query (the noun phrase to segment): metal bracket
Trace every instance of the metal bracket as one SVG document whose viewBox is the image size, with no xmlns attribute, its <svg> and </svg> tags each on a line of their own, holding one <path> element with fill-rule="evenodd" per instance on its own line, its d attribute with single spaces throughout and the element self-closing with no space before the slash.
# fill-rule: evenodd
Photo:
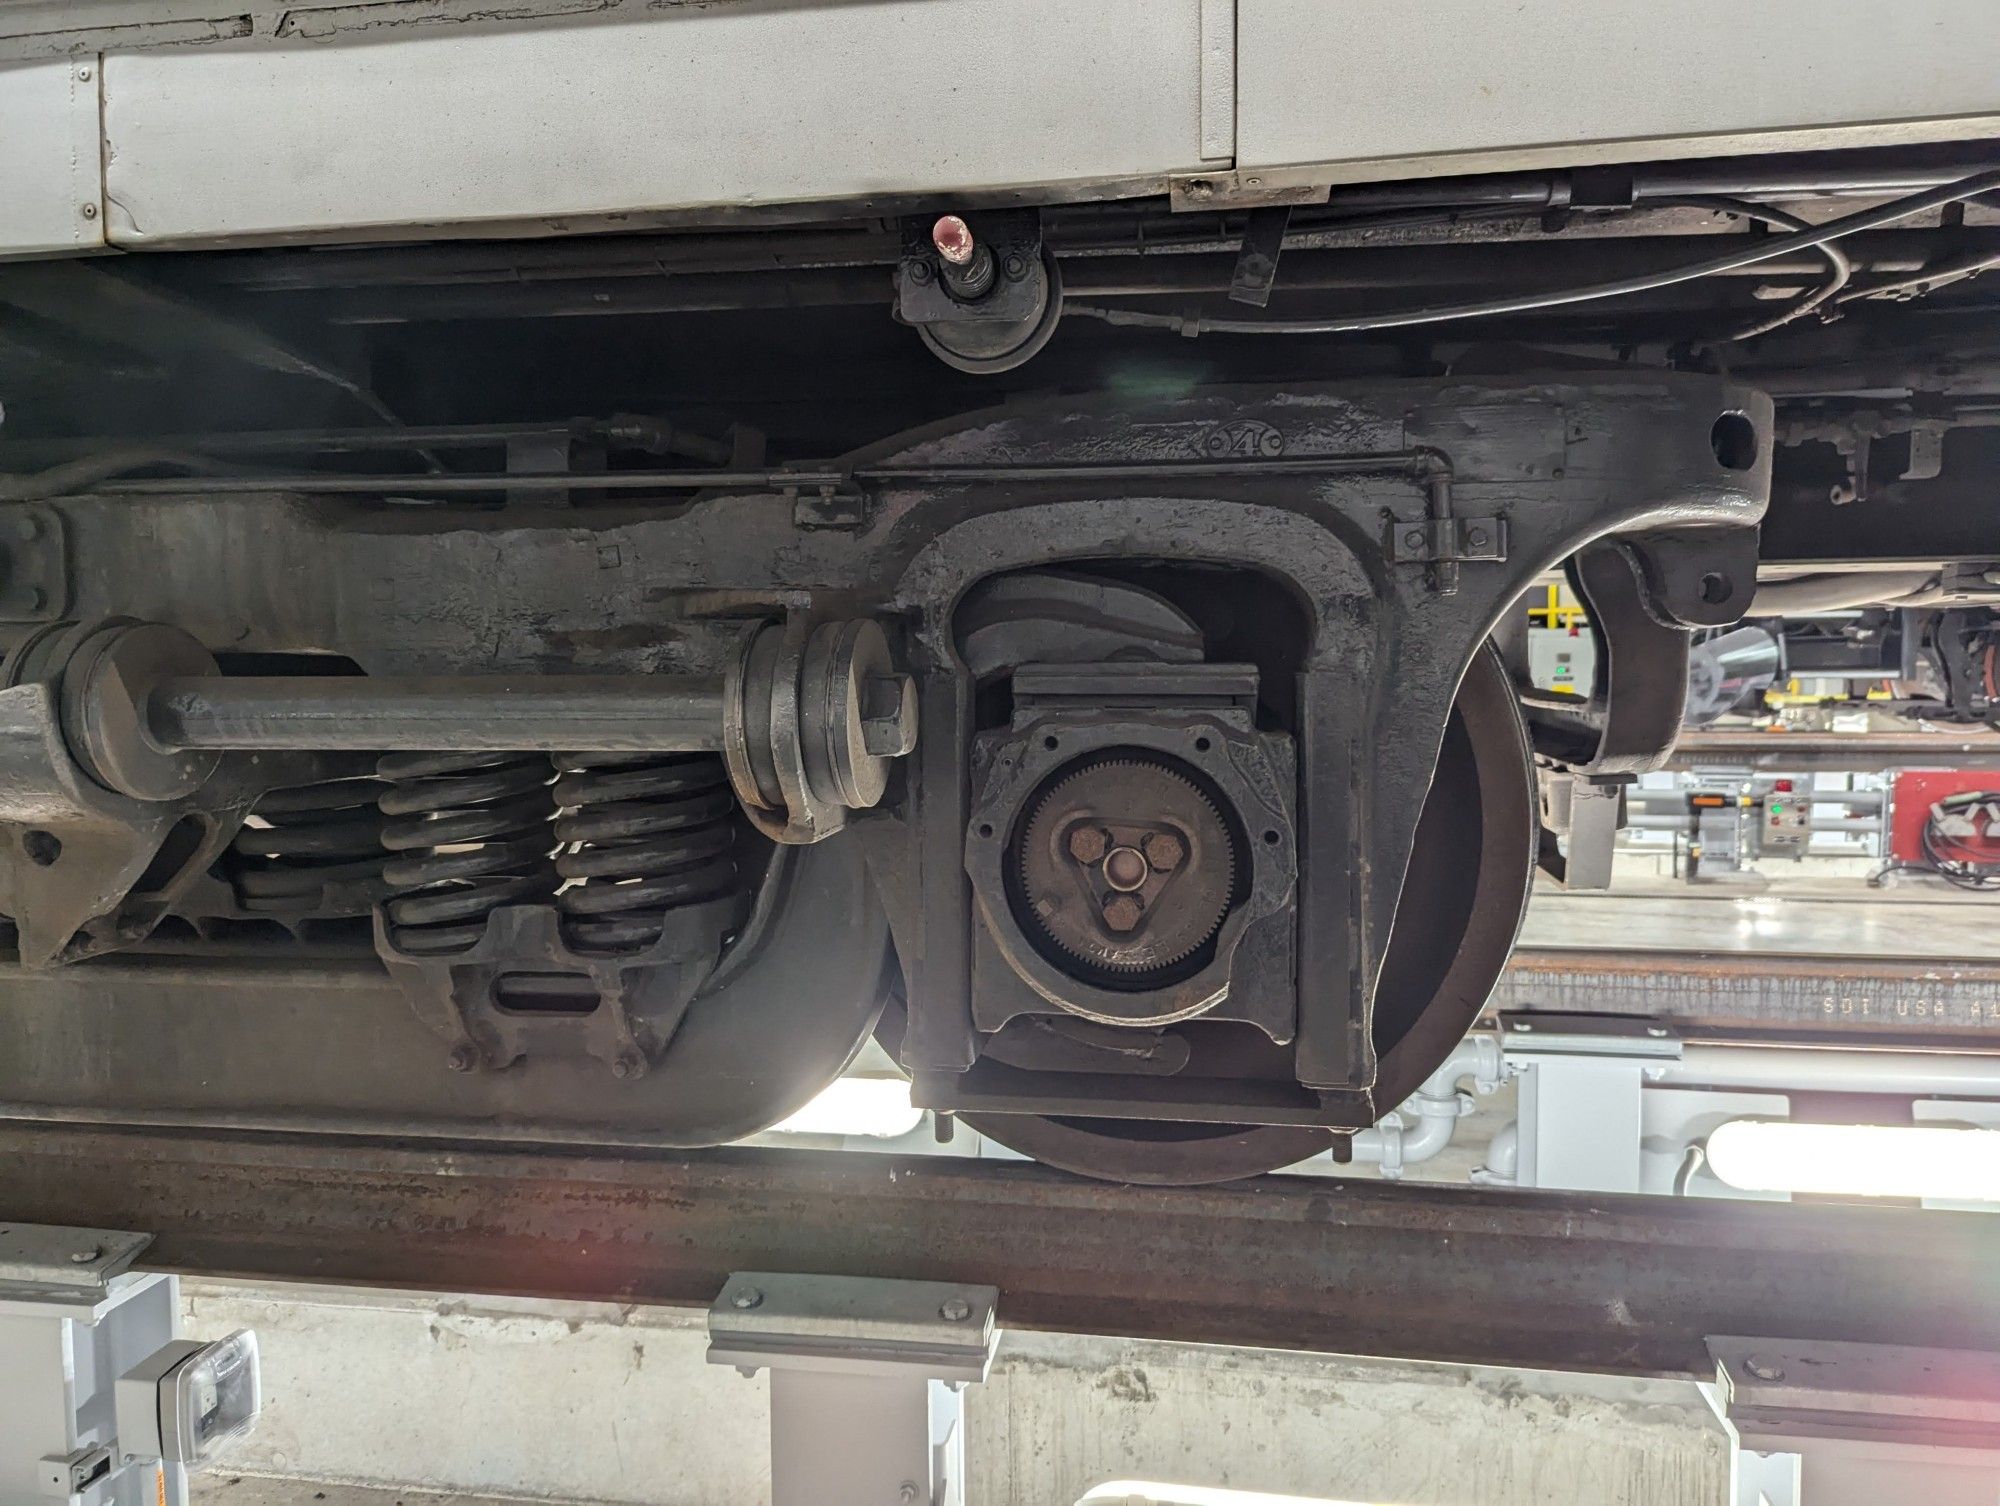
<svg viewBox="0 0 2000 1506">
<path fill-rule="evenodd" d="M 695 993 L 713 972 L 726 934 L 744 924 L 741 898 L 731 896 L 668 911 L 660 938 L 643 951 L 617 956 L 576 951 L 563 937 L 559 918 L 551 906 L 506 906 L 491 913 L 481 939 L 464 952 L 431 956 L 403 952 L 392 943 L 389 924 L 376 911 L 376 949 L 421 1021 L 451 1044 L 446 1062 L 455 1072 L 505 1068 L 525 1056 L 587 1055 L 601 1060 L 620 1080 L 642 1078 L 669 1045 Z M 509 980 L 518 976 L 561 987 L 571 981 L 595 994 L 595 1005 L 575 1010 L 519 1007 L 504 996 Z"/>
<path fill-rule="evenodd" d="M 35 968 L 94 954 L 145 935 L 178 887 L 198 876 L 236 828 L 254 798 L 246 764 L 234 764 L 230 778 L 211 782 L 185 801 L 138 801 L 110 792 L 82 771 L 71 756 L 54 684 L 35 682 L 0 688 L 0 769 L 5 775 L 4 798 L 0 798 L 0 907 L 16 921 L 20 959 Z M 147 890 L 139 889 L 178 827 L 191 821 L 200 827 L 199 840 Z"/>
<path fill-rule="evenodd" d="M 4 526 L 0 526 L 0 622 L 47 622 L 57 620 L 68 607 L 68 569 L 66 536 L 62 516 L 49 507 L 23 504 L 8 508 Z"/>
<path fill-rule="evenodd" d="M 1904 471 L 1897 479 L 1903 481 L 1935 479 L 1943 473 L 1943 458 L 1944 426 L 1921 425 L 1911 430 L 1909 436 L 1909 456 Z"/>
<path fill-rule="evenodd" d="M 811 491 L 795 488 L 786 489 L 794 501 L 793 519 L 795 527 L 807 531 L 834 530 L 858 532 L 866 527 L 872 515 L 872 503 L 868 494 L 858 486 L 849 483 L 838 485 L 822 485 Z"/>
<path fill-rule="evenodd" d="M 964 1385 L 985 1380 L 997 1345 L 997 1287 L 946 1283 L 752 1272 L 732 1275 L 709 1313 L 709 1363 L 771 1372 L 772 1506 L 964 1506 Z"/>
<path fill-rule="evenodd" d="M 1990 1501 L 2000 1462 L 2000 1354 L 1895 1345 L 1727 1336 L 1706 1341 L 1717 1372 L 1717 1407 L 1738 1438 L 1741 1450 L 1760 1456 L 1756 1496 L 1740 1487 L 1738 1500 L 1766 1500 L 1773 1506 L 1848 1506 L 1892 1500 L 1944 1502 Z M 1774 1490 L 1770 1465 L 1796 1455 L 1796 1464 Z M 1739 1487 L 1747 1473 L 1739 1463 Z"/>
<path fill-rule="evenodd" d="M 1331 192 L 1328 184 L 1275 182 L 1266 174 L 1225 171 L 1170 177 L 1168 183 L 1170 210 L 1175 213 L 1224 210 L 1273 205 L 1306 205 L 1327 203 Z"/>
<path fill-rule="evenodd" d="M 1542 841 L 1537 866 L 1561 887 L 1573 891 L 1600 891 L 1610 888 L 1617 833 L 1627 821 L 1626 793 L 1633 776 L 1623 775 L 1593 777 L 1546 769 L 1541 773 Z M 1557 849 L 1554 837 L 1567 837 L 1567 854 Z"/>
<path fill-rule="evenodd" d="M 1567 565 L 1571 588 L 1586 605 L 1598 654 L 1596 681 L 1589 701 L 1529 692 L 1522 695 L 1536 754 L 1575 773 L 1599 777 L 1642 773 L 1661 766 L 1678 737 L 1687 692 L 1689 632 L 1662 622 L 1649 603 L 1640 556 L 1628 540 L 1590 545 Z"/>
<path fill-rule="evenodd" d="M 1501 1016 L 1501 1045 L 1507 1061 L 1519 1074 L 1518 1180 L 1520 1185 L 1609 1192 L 1639 1192 L 1642 1172 L 1642 1090 L 1648 1069 L 1679 1059 L 1683 1045 L 1668 1027 L 1643 1017 L 1525 1016 L 1509 1013 Z"/>
<path fill-rule="evenodd" d="M 153 1237 L 148 1234 L 93 1228 L 33 1225 L 0 1225 L 0 1311 L 14 1303 L 30 1303 L 38 1308 L 67 1307 L 86 1314 L 109 1296 L 113 1283 L 125 1274 Z"/>
<path fill-rule="evenodd" d="M 1388 526 L 1386 546 L 1390 561 L 1401 564 L 1452 562 L 1503 562 L 1508 558 L 1506 520 L 1498 517 L 1462 518 L 1452 516 L 1393 523 Z"/>
<path fill-rule="evenodd" d="M 1289 205 L 1255 208 L 1248 214 L 1228 296 L 1231 301 L 1262 308 L 1268 306 L 1292 212 Z"/>
</svg>

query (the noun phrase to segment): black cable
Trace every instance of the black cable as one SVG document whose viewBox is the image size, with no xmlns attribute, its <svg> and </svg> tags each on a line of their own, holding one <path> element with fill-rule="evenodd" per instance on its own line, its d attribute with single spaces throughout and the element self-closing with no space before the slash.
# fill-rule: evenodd
<svg viewBox="0 0 2000 1506">
<path fill-rule="evenodd" d="M 37 502 L 89 490 L 113 478 L 141 469 L 168 468 L 197 475 L 227 474 L 235 469 L 202 455 L 174 449 L 151 447 L 140 444 L 79 457 L 34 473 L 22 475 L 0 473 L 0 503 Z"/>
<path fill-rule="evenodd" d="M 1853 264 L 1835 241 L 1817 247 L 1829 263 L 1826 277 L 1819 286 L 1776 312 L 1732 333 L 1718 337 L 1718 343 L 1743 342 L 1771 332 L 1816 311 L 1841 294 L 1853 277 Z M 1812 230 L 1811 223 L 1783 210 L 1723 196 L 1704 195 L 1659 201 L 1665 206 L 1697 208 L 1756 220 L 1790 231 Z"/>
<path fill-rule="evenodd" d="M 1804 230 L 1757 240 L 1754 244 L 1676 268 L 1574 288 L 1522 294 L 1467 303 L 1325 319 L 1297 320 L 1210 318 L 1199 314 L 1170 315 L 1084 304 L 1065 304 L 1064 312 L 1119 326 L 1167 329 L 1190 336 L 1206 332 L 1241 334 L 1324 334 L 1355 333 L 1474 318 L 1495 317 L 1648 292 L 1778 259 L 1800 251 L 1821 248 L 1850 235 L 1874 229 L 1950 204 L 2000 190 L 2000 169 L 1995 169 Z"/>
</svg>

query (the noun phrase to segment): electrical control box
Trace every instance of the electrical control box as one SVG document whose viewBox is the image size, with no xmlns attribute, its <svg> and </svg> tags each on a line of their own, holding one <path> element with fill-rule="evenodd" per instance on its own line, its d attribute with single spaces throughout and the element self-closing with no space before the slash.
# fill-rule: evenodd
<svg viewBox="0 0 2000 1506">
<path fill-rule="evenodd" d="M 1587 629 L 1530 627 L 1527 634 L 1529 680 L 1538 689 L 1588 698 L 1592 693 L 1595 676 L 1596 642 Z"/>
<path fill-rule="evenodd" d="M 1808 774 L 1777 778 L 1763 795 L 1759 836 L 1759 856 L 1767 858 L 1779 858 L 1797 861 L 1804 859 L 1811 841 L 1812 779 Z"/>
</svg>

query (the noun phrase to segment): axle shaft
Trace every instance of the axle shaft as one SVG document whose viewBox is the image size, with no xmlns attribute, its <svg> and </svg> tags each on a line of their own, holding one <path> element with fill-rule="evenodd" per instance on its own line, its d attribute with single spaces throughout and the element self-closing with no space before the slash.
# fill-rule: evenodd
<svg viewBox="0 0 2000 1506">
<path fill-rule="evenodd" d="M 720 676 L 558 676 L 285 678 L 202 676 L 164 678 L 152 690 L 143 709 L 151 740 L 166 750 L 510 752 L 719 752 L 723 746 L 724 683 Z"/>
</svg>

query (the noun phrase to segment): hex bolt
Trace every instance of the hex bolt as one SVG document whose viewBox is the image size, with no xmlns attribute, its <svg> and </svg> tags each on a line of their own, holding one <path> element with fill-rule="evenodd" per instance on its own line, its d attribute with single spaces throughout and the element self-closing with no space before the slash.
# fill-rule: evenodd
<svg viewBox="0 0 2000 1506">
<path fill-rule="evenodd" d="M 1106 902 L 1103 912 L 1104 922 L 1112 931 L 1129 932 L 1139 924 L 1143 914 L 1143 905 L 1136 895 L 1119 893 Z"/>
<path fill-rule="evenodd" d="M 621 1080 L 628 1080 L 644 1074 L 647 1064 L 645 1058 L 636 1051 L 628 1049 L 618 1052 L 610 1065 L 614 1076 Z"/>
<path fill-rule="evenodd" d="M 70 1262 L 78 1265 L 89 1264 L 100 1258 L 102 1252 L 99 1246 L 90 1246 L 73 1250 L 68 1257 Z"/>
<path fill-rule="evenodd" d="M 901 1506 L 911 1506 L 918 1501 L 920 1492 L 915 1482 L 906 1480 L 899 1485 L 898 1492 L 898 1500 Z"/>
<path fill-rule="evenodd" d="M 76 72 L 77 79 L 81 82 L 89 82 L 93 76 L 93 70 L 89 65 L 79 66 Z"/>
<path fill-rule="evenodd" d="M 1485 529 L 1475 527 L 1468 530 L 1467 535 L 1467 542 L 1470 547 L 1477 548 L 1483 548 L 1487 542 L 1487 537 Z"/>
<path fill-rule="evenodd" d="M 939 1309 L 939 1314 L 945 1321 L 954 1323 L 967 1321 L 972 1313 L 971 1304 L 961 1297 L 953 1297 L 946 1300 Z"/>
<path fill-rule="evenodd" d="M 1421 530 L 1413 529 L 1406 532 L 1404 536 L 1405 546 L 1410 549 L 1421 549 L 1425 542 L 1425 533 Z"/>
<path fill-rule="evenodd" d="M 1786 1372 L 1783 1367 L 1775 1362 L 1764 1357 L 1753 1355 L 1746 1360 L 1745 1369 L 1755 1378 L 1769 1382 L 1783 1381 Z"/>
<path fill-rule="evenodd" d="M 754 1287 L 744 1287 L 733 1293 L 730 1298 L 730 1305 L 737 1310 L 750 1310 L 760 1306 L 764 1299 L 762 1291 Z"/>
<path fill-rule="evenodd" d="M 1149 835 L 1143 843 L 1143 851 L 1151 867 L 1156 871 L 1169 872 L 1177 868 L 1186 858 L 1185 845 L 1179 837 L 1171 833 L 1160 832 Z"/>
<path fill-rule="evenodd" d="M 1092 825 L 1082 824 L 1072 828 L 1068 838 L 1068 849 L 1072 858 L 1081 863 L 1095 863 L 1103 858 L 1109 846 L 1108 835 L 1101 829 Z"/>
<path fill-rule="evenodd" d="M 915 682 L 912 677 L 902 674 L 874 676 L 861 687 L 860 728 L 865 752 L 878 757 L 900 757 L 914 750 L 917 732 L 917 703 Z"/>
<path fill-rule="evenodd" d="M 478 1054 L 474 1047 L 467 1043 L 460 1043 L 452 1048 L 446 1061 L 451 1071 L 463 1073 L 472 1071 L 478 1062 Z"/>
</svg>

